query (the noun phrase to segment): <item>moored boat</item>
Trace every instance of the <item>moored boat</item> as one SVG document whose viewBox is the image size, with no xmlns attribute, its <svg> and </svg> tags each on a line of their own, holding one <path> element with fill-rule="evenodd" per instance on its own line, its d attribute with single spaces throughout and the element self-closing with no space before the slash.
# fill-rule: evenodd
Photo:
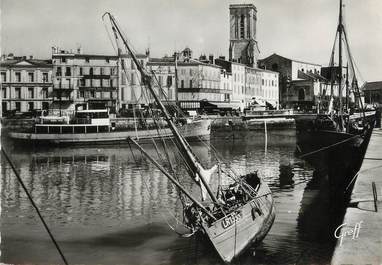
<svg viewBox="0 0 382 265">
<path fill-rule="evenodd" d="M 267 234 L 273 223 L 275 216 L 274 201 L 270 190 L 266 182 L 262 180 L 255 172 L 244 175 L 237 174 L 222 161 L 216 153 L 216 149 L 209 147 L 214 153 L 218 163 L 209 168 L 197 157 L 168 112 L 152 85 L 154 79 L 139 62 L 126 40 L 113 16 L 109 13 L 105 13 L 102 18 L 109 17 L 112 31 L 118 48 L 121 49 L 119 41 L 123 43 L 125 49 L 129 52 L 136 67 L 142 76 L 143 84 L 154 99 L 156 104 L 163 114 L 165 120 L 173 136 L 173 142 L 176 148 L 175 155 L 181 162 L 184 171 L 180 170 L 180 164 L 176 169 L 172 167 L 172 163 L 165 144 L 163 146 L 166 153 L 166 167 L 161 165 L 159 160 L 150 155 L 134 138 L 128 138 L 129 142 L 161 172 L 164 176 L 168 178 L 177 189 L 179 198 L 183 208 L 183 224 L 190 234 L 201 233 L 207 236 L 224 262 L 230 262 L 253 244 L 259 243 Z M 196 184 L 201 194 L 199 199 L 190 189 L 188 185 L 182 183 L 184 177 Z M 217 189 L 213 189 L 210 180 L 215 177 L 219 178 Z M 224 186 L 221 181 L 227 182 Z"/>
<path fill-rule="evenodd" d="M 374 125 L 375 118 L 373 113 L 366 113 L 360 95 L 354 60 L 350 51 L 349 43 L 343 20 L 342 10 L 343 8 L 342 0 L 340 0 L 339 15 L 335 44 L 338 42 L 338 66 L 335 66 L 334 58 L 336 45 L 334 45 L 328 69 L 330 70 L 331 96 L 328 113 L 319 115 L 305 124 L 301 123 L 297 123 L 297 150 L 300 156 L 315 164 L 319 167 L 326 170 L 329 178 L 331 194 L 335 199 L 332 203 L 342 202 L 346 201 L 351 192 L 365 153 Z M 343 43 L 346 49 L 347 61 L 348 67 L 346 67 L 346 80 L 344 80 L 343 69 Z M 354 115 L 350 115 L 350 107 L 351 103 L 359 108 L 361 113 Z M 334 90 L 334 84 L 338 85 L 338 98 L 335 103 Z M 350 91 L 354 94 L 354 102 L 351 102 Z M 348 80 L 351 75 L 352 80 Z"/>
<path fill-rule="evenodd" d="M 38 122 L 35 123 L 31 131 L 11 132 L 8 135 L 13 139 L 32 143 L 49 144 L 81 144 L 104 143 L 102 144 L 121 142 L 126 142 L 126 138 L 133 138 L 141 142 L 149 140 L 153 138 L 161 137 L 168 138 L 172 137 L 171 129 L 164 125 L 164 120 L 160 129 L 160 133 L 158 136 L 158 129 L 150 126 L 138 126 L 133 120 L 132 128 L 119 128 L 115 126 L 115 122 L 111 120 L 106 110 L 101 110 L 85 110 L 76 112 L 75 117 L 71 119 L 64 117 L 46 116 L 48 117 L 40 117 Z M 192 120 L 184 124 L 179 123 L 178 127 L 181 134 L 188 139 L 199 139 L 208 140 L 210 136 L 211 120 L 205 119 Z"/>
</svg>

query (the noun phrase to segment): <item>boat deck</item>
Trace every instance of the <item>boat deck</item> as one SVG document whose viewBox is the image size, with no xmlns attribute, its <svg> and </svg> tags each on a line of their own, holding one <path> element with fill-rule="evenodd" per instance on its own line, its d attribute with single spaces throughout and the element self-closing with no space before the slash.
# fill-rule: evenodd
<svg viewBox="0 0 382 265">
<path fill-rule="evenodd" d="M 365 156 L 363 163 L 353 189 L 349 206 L 346 210 L 341 231 L 337 231 L 337 236 L 343 234 L 342 242 L 338 239 L 331 263 L 336 265 L 339 264 L 382 264 L 382 231 L 381 227 L 382 221 L 382 202 L 381 204 L 382 193 L 382 129 L 374 129 Z M 378 195 L 378 199 L 376 203 L 378 211 L 375 211 L 375 206 L 372 185 L 374 181 Z"/>
</svg>

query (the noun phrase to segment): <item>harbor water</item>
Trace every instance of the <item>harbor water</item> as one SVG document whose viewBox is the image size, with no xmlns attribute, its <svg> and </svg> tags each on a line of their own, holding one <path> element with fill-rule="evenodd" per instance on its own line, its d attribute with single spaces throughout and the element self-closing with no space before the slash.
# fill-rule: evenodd
<svg viewBox="0 0 382 265">
<path fill-rule="evenodd" d="M 3 139 L 3 144 L 19 170 L 21 176 L 70 264 L 223 264 L 209 242 L 201 237 L 181 237 L 174 230 L 179 231 L 177 222 L 181 220 L 181 206 L 176 190 L 166 178 L 137 151 L 132 154 L 129 145 L 50 148 L 24 147 Z M 276 213 L 276 219 L 270 232 L 259 246 L 249 248 L 234 264 L 324 264 L 330 261 L 335 243 L 330 228 L 333 224 L 328 212 L 329 200 L 325 193 L 326 177 L 306 161 L 295 157 L 296 139 L 292 134 L 267 139 L 265 146 L 265 137 L 250 134 L 241 138 L 229 137 L 212 138 L 211 142 L 226 162 L 238 172 L 244 174 L 255 170 L 267 182 L 274 194 Z M 1 221 L 0 262 L 14 264 L 63 264 L 61 259 L 21 186 L 3 157 L 1 164 L 0 188 L 1 202 Z M 192 147 L 203 163 L 212 162 L 212 151 L 201 143 L 191 143 Z M 149 154 L 156 155 L 155 148 L 148 147 Z M 193 189 L 191 183 L 187 187 Z"/>
</svg>

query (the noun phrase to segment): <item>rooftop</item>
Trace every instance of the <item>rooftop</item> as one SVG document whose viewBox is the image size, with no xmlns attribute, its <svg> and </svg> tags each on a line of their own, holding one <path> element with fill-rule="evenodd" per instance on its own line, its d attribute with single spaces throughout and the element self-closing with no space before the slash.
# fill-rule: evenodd
<svg viewBox="0 0 382 265">
<path fill-rule="evenodd" d="M 49 59 L 35 59 L 31 58 L 27 59 L 26 56 L 22 56 L 24 57 L 13 57 L 5 59 L 4 59 L 0 62 L 0 66 L 3 67 L 52 67 L 52 61 Z"/>
<path fill-rule="evenodd" d="M 230 4 L 229 9 L 233 9 L 248 8 L 252 8 L 256 10 L 257 10 L 255 5 L 253 4 Z"/>
<path fill-rule="evenodd" d="M 382 81 L 376 81 L 374 82 L 366 82 L 364 86 L 363 85 L 363 90 L 382 90 Z"/>
<path fill-rule="evenodd" d="M 319 64 L 308 62 L 296 59 L 288 58 L 275 53 L 273 53 L 273 54 L 265 58 L 259 60 L 260 62 L 268 60 L 269 58 L 277 56 L 278 57 L 283 58 L 283 59 L 292 61 L 300 63 L 313 65 L 318 66 L 322 67 L 321 66 L 320 64 Z"/>
</svg>

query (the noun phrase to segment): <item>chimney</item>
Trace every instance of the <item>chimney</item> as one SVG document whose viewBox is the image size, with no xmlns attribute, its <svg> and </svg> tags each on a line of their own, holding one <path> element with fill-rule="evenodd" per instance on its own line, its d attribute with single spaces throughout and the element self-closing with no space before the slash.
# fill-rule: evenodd
<svg viewBox="0 0 382 265">
<path fill-rule="evenodd" d="M 209 55 L 209 60 L 210 64 L 214 64 L 214 56 L 213 55 Z"/>
<path fill-rule="evenodd" d="M 22 59 L 25 60 L 26 60 L 26 56 L 22 56 Z"/>
<path fill-rule="evenodd" d="M 225 56 L 219 56 L 219 59 L 224 60 L 225 60 Z"/>
<path fill-rule="evenodd" d="M 33 55 L 30 55 L 29 58 L 31 61 L 33 59 Z"/>
</svg>

